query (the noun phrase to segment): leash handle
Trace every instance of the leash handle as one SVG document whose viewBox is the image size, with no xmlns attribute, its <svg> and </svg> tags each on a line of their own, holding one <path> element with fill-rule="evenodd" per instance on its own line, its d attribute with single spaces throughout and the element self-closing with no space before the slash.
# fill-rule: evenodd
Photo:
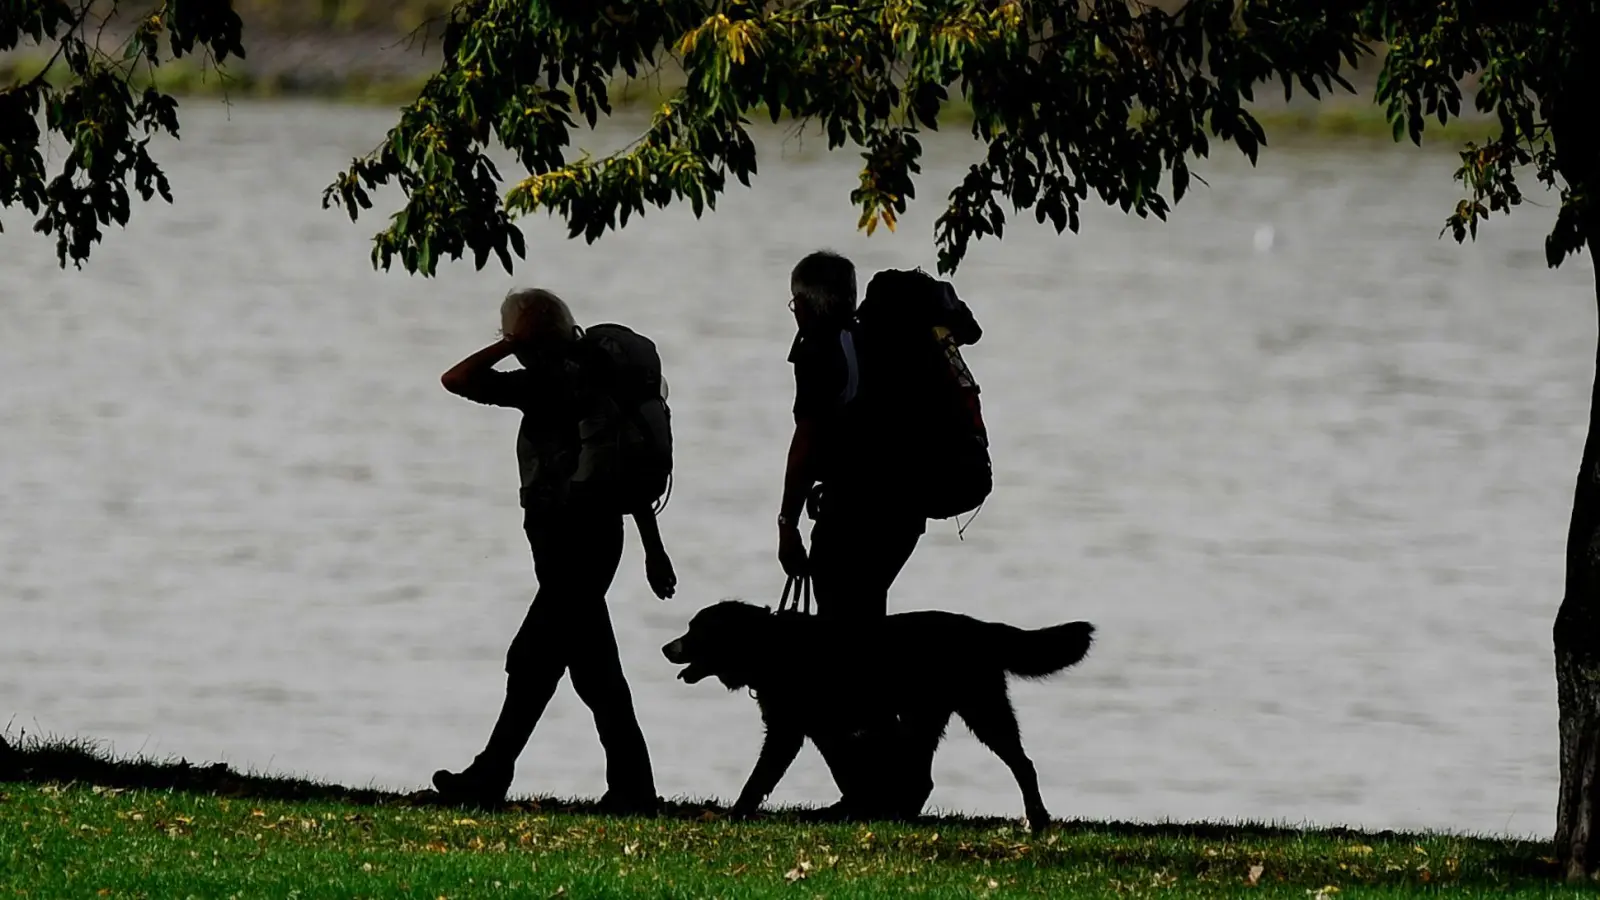
<svg viewBox="0 0 1600 900">
<path fill-rule="evenodd" d="M 812 611 L 811 584 L 809 576 L 802 575 L 797 577 L 791 576 L 787 580 L 781 596 L 778 611 L 782 612 L 792 608 L 796 612 L 802 612 L 802 603 L 804 614 L 810 615 Z"/>
</svg>

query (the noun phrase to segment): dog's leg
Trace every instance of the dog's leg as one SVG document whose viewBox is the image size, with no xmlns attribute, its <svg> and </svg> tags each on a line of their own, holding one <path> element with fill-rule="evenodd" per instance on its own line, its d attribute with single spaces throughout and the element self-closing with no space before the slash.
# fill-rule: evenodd
<svg viewBox="0 0 1600 900">
<path fill-rule="evenodd" d="M 1049 815 L 1039 790 L 1035 768 L 1022 746 L 1019 727 L 1002 682 L 998 693 L 985 691 L 984 695 L 967 700 L 957 711 L 976 737 L 993 751 L 1011 770 L 1023 794 L 1026 814 L 1032 831 L 1039 834 L 1049 825 Z"/>
<path fill-rule="evenodd" d="M 934 756 L 945 734 L 949 718 L 948 712 L 942 715 L 928 716 L 912 716 L 902 725 L 903 733 L 899 759 L 894 761 L 901 784 L 897 805 L 902 816 L 912 819 L 920 815 L 934 787 L 932 769 Z"/>
<path fill-rule="evenodd" d="M 769 724 L 757 762 L 731 812 L 734 817 L 744 817 L 753 814 L 774 789 L 798 754 L 804 743 L 804 734 L 797 728 Z"/>
</svg>

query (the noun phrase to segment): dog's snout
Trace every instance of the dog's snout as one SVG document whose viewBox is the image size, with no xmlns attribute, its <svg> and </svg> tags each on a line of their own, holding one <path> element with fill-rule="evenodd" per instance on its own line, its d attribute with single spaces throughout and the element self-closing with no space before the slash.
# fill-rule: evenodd
<svg viewBox="0 0 1600 900">
<path fill-rule="evenodd" d="M 661 650 L 668 661 L 676 664 L 683 662 L 684 652 L 684 641 L 680 638 L 665 645 Z"/>
</svg>

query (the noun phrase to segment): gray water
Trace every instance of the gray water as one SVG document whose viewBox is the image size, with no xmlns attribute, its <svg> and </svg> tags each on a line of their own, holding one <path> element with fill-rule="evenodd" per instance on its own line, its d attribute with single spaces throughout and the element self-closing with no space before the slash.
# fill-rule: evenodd
<svg viewBox="0 0 1600 900">
<path fill-rule="evenodd" d="M 138 207 L 134 230 L 113 232 L 84 272 L 62 271 L 16 210 L 0 243 L 0 720 L 16 729 L 101 738 L 115 748 L 407 790 L 479 750 L 501 701 L 503 653 L 534 586 L 515 502 L 514 413 L 466 404 L 438 388 L 438 373 L 495 336 L 497 300 L 512 283 L 546 285 L 569 297 L 585 321 L 623 320 L 658 339 L 669 370 L 679 445 L 677 486 L 664 526 L 682 581 L 677 600 L 652 599 L 632 532 L 611 608 L 662 793 L 733 798 L 754 761 L 761 730 L 747 695 L 678 682 L 658 651 L 701 605 L 730 596 L 776 601 L 775 516 L 789 425 L 787 266 L 819 244 L 849 252 L 863 269 L 932 264 L 931 218 L 976 152 L 959 136 L 930 142 L 919 200 L 896 235 L 853 232 L 854 156 L 767 135 L 757 187 L 732 191 L 710 217 L 661 211 L 589 247 L 544 217 L 527 220 L 531 256 L 514 278 L 456 263 L 434 281 L 371 270 L 367 242 L 382 216 L 356 223 L 318 207 L 319 189 L 392 123 L 383 110 L 186 103 L 183 141 L 163 148 L 179 203 Z M 976 246 L 956 282 L 988 330 L 967 357 L 984 386 L 998 488 L 965 537 L 936 522 L 892 594 L 894 609 L 943 608 L 1027 626 L 1087 618 L 1100 628 L 1094 654 L 1064 678 L 1014 687 L 1021 727 L 1057 816 L 1239 819 L 1548 834 L 1556 795 L 1555 710 L 1549 628 L 1561 591 L 1562 547 L 1595 347 L 1591 261 L 1547 272 L 1539 250 L 1554 198 L 1495 221 L 1472 248 L 1435 238 L 1455 195 L 1449 150 L 1306 145 L 1273 148 L 1256 171 L 1229 154 L 1196 165 L 1208 181 L 1163 225 L 1095 207 L 1077 238 L 1022 222 Z M 522 760 L 515 790 L 596 795 L 604 765 L 586 710 L 564 686 Z M 1018 815 L 1021 801 L 1006 769 L 958 727 L 936 761 L 935 807 Z M 818 757 L 808 748 L 773 801 L 829 802 L 836 796 Z M 593 138 L 610 146 L 627 137 L 626 122 Z"/>
</svg>

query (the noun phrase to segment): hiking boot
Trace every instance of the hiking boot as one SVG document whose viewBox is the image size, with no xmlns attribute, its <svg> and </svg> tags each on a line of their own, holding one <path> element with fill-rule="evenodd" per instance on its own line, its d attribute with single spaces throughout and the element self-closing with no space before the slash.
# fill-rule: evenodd
<svg viewBox="0 0 1600 900">
<path fill-rule="evenodd" d="M 491 773 L 475 763 L 458 774 L 442 769 L 435 772 L 432 779 L 434 785 L 441 797 L 450 802 L 490 806 L 498 805 L 504 801 L 511 782 L 512 772 L 508 769 Z"/>
<path fill-rule="evenodd" d="M 659 814 L 664 801 L 653 793 L 627 794 L 609 790 L 601 798 L 598 805 L 600 813 L 612 815 L 654 815 Z"/>
</svg>

